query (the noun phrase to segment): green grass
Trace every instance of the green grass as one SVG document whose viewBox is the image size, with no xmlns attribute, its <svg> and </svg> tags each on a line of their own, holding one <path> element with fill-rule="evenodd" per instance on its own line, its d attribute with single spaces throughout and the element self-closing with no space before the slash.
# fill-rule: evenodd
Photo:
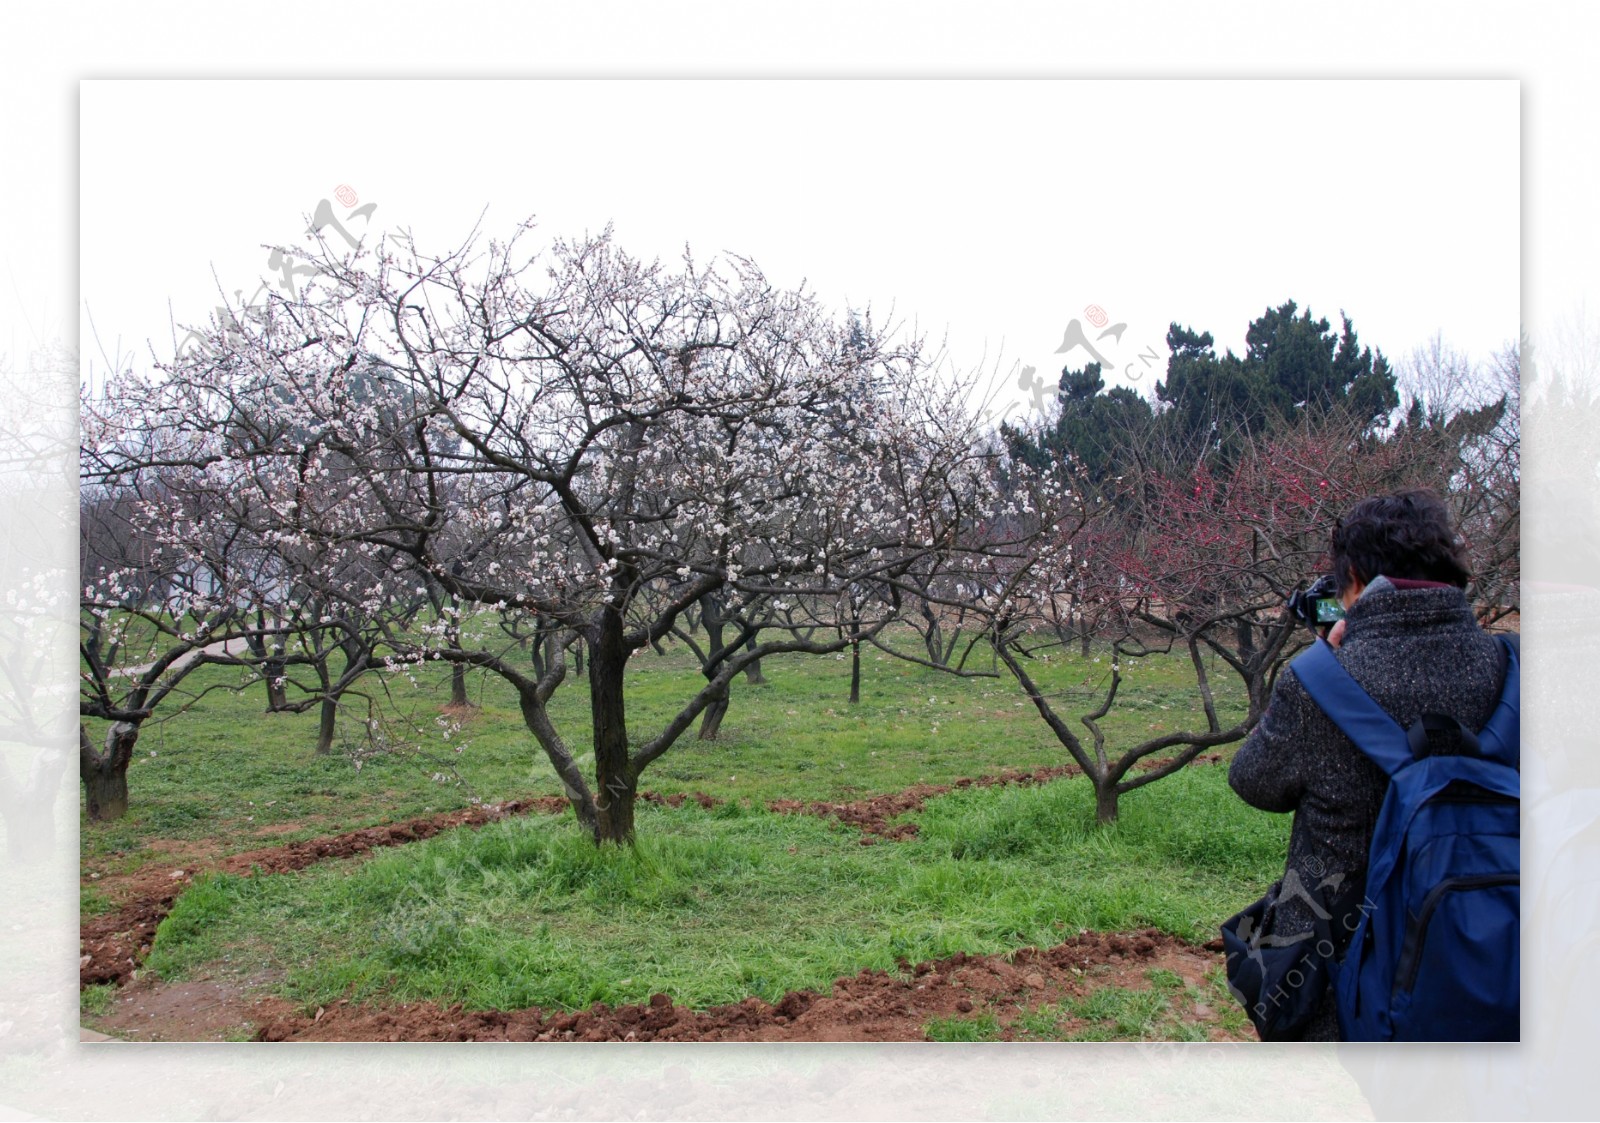
<svg viewBox="0 0 1600 1123">
<path fill-rule="evenodd" d="M 920 839 L 862 848 L 855 832 L 815 817 L 778 815 L 734 803 L 715 810 L 642 808 L 636 849 L 596 848 L 563 821 L 534 816 L 456 832 L 360 861 L 265 878 L 204 877 L 182 897 L 159 931 L 148 967 L 169 978 L 199 969 L 263 968 L 282 976 L 287 994 L 309 1003 L 345 997 L 461 1002 L 473 1008 L 562 1007 L 642 1001 L 658 991 L 700 1008 L 756 994 L 772 1002 L 791 989 L 829 990 L 833 979 L 866 968 L 895 971 L 899 963 L 1054 943 L 1081 928 L 1118 930 L 1151 926 L 1199 940 L 1273 875 L 1285 842 L 1282 823 L 1232 799 L 1219 769 L 1194 769 L 1153 787 L 1110 829 L 1092 826 L 1092 790 L 1079 778 L 1034 788 L 967 790 L 929 802 Z M 1009 840 L 1004 857 L 975 856 L 968 840 L 992 837 L 998 809 L 1029 825 L 1031 838 Z M 1207 870 L 1184 862 L 1189 817 L 1204 810 L 1217 852 Z M 1123 1034 L 1133 1022 L 1119 1016 L 1112 1029 Z"/>
<path fill-rule="evenodd" d="M 1016 1019 L 1013 1028 L 1017 1037 L 1022 1040 L 1063 1040 L 1062 1023 L 1070 1015 L 1062 1003 L 1048 1003 L 1022 1011 Z"/>
<path fill-rule="evenodd" d="M 1087 995 L 1037 1007 L 1020 1014 L 1014 1026 L 1018 1039 L 1062 1041 L 1138 1041 L 1145 1040 L 1188 1041 L 1205 1040 L 1204 1026 L 1184 1021 L 1176 1000 L 1185 989 L 1181 980 L 1170 972 L 1162 972 L 1176 980 L 1176 987 L 1161 982 L 1148 989 L 1107 986 L 1090 991 Z"/>
<path fill-rule="evenodd" d="M 1247 1014 L 1228 988 L 1224 971 L 1220 966 L 1206 973 L 1206 989 L 1195 997 L 1217 1010 L 1223 1028 L 1237 1036 L 1251 1036 L 1254 1031 Z"/>
<path fill-rule="evenodd" d="M 923 1028 L 928 1040 L 946 1042 L 977 1042 L 998 1040 L 1001 1032 L 999 1021 L 991 1012 L 972 1017 L 933 1018 Z"/>
<path fill-rule="evenodd" d="M 317 714 L 267 713 L 261 684 L 234 693 L 220 688 L 241 682 L 238 670 L 208 667 L 184 680 L 189 709 L 146 724 L 129 771 L 130 809 L 125 818 L 108 824 L 84 823 L 82 856 L 98 870 L 115 872 L 153 861 L 152 841 L 193 840 L 227 853 L 465 807 L 473 796 L 488 801 L 561 792 L 552 769 L 522 722 L 514 693 L 498 677 L 475 671 L 469 693 L 479 708 L 448 741 L 436 722 L 449 695 L 447 670 L 430 665 L 407 675 L 369 675 L 357 689 L 387 696 L 412 718 L 412 751 L 364 756 L 356 769 L 353 754 L 365 751 L 365 701 L 351 697 L 333 754 L 314 756 Z M 1071 762 L 1010 677 L 960 679 L 870 651 L 864 653 L 862 702 L 849 705 L 849 660 L 797 655 L 765 659 L 766 686 L 735 680 L 731 707 L 717 742 L 698 742 L 692 729 L 641 778 L 642 787 L 667 793 L 701 791 L 725 800 L 840 800 L 968 776 Z M 1118 709 L 1105 722 L 1113 751 L 1155 733 L 1202 723 L 1186 659 L 1158 658 L 1125 665 Z M 629 735 L 640 742 L 657 732 L 704 683 L 687 648 L 677 645 L 636 655 L 627 678 Z M 1109 662 L 1059 654 L 1032 669 L 1064 713 L 1076 716 L 1108 680 Z M 580 761 L 591 751 L 587 683 L 571 673 L 549 703 L 553 720 Z M 1225 721 L 1242 701 L 1242 691 L 1224 682 L 1218 692 Z M 103 723 L 87 721 L 91 738 L 103 737 Z"/>
<path fill-rule="evenodd" d="M 924 1029 L 930 1040 L 997 1041 L 1008 1032 L 1015 1040 L 1030 1041 L 1206 1041 L 1205 1025 L 1183 1018 L 1190 1005 L 1204 1001 L 1203 991 L 1189 987 L 1180 976 L 1168 969 L 1151 969 L 1145 973 L 1149 988 L 1102 986 L 1083 995 L 1020 1010 L 1003 1023 L 994 1014 L 931 1020 Z"/>
<path fill-rule="evenodd" d="M 80 887 L 80 918 L 86 918 L 104 914 L 114 910 L 116 905 L 106 894 L 92 884 L 87 884 Z"/>
<path fill-rule="evenodd" d="M 1173 991 L 1185 989 L 1185 985 L 1181 977 L 1171 970 L 1158 968 L 1145 971 L 1145 977 L 1155 989 L 1163 991 Z"/>
<path fill-rule="evenodd" d="M 109 1012 L 116 990 L 115 984 L 99 984 L 86 987 L 80 992 L 80 1012 L 84 1017 L 99 1017 Z"/>
<path fill-rule="evenodd" d="M 1065 1005 L 1071 1014 L 1096 1025 L 1090 1032 L 1095 1035 L 1104 1034 L 1104 1039 L 1148 1039 L 1154 1036 L 1159 1018 L 1168 1011 L 1169 997 L 1157 990 L 1140 990 L 1109 986 L 1094 990 L 1081 999 L 1071 1000 Z"/>
<path fill-rule="evenodd" d="M 641 787 L 666 793 L 704 791 L 722 801 L 715 809 L 639 807 L 637 847 L 596 849 L 566 817 L 528 816 L 290 875 L 198 878 L 161 927 L 147 967 L 167 978 L 212 973 L 275 979 L 280 993 L 313 1005 L 341 997 L 459 1002 L 475 1008 L 568 1007 L 644 1000 L 657 991 L 698 1007 L 805 988 L 827 992 L 836 977 L 922 960 L 1051 945 L 1082 928 L 1121 930 L 1150 926 L 1199 941 L 1281 870 L 1288 819 L 1254 812 L 1228 791 L 1223 768 L 1197 767 L 1125 796 L 1117 824 L 1096 827 L 1091 787 L 1081 777 L 1037 787 L 966 788 L 927 802 L 914 840 L 862 847 L 857 831 L 826 819 L 768 813 L 772 798 L 842 800 L 977 775 L 1062 764 L 1070 760 L 1010 679 L 958 679 L 868 652 L 860 705 L 848 705 L 849 661 L 797 656 L 766 660 L 766 685 L 735 681 L 732 708 L 715 743 L 686 736 L 643 777 Z M 205 693 L 174 719 L 147 727 L 131 770 L 129 816 L 82 830 L 85 868 L 111 875 L 157 862 L 193 868 L 218 855 L 491 801 L 561 790 L 500 679 L 475 674 L 471 692 L 478 709 L 448 742 L 434 722 L 448 696 L 447 670 L 432 667 L 362 685 L 388 691 L 419 727 L 417 750 L 365 756 L 355 719 L 340 724 L 346 748 L 313 756 L 316 715 L 263 714 L 263 688 Z M 1201 720 L 1186 660 L 1157 658 L 1125 666 L 1119 707 L 1105 722 L 1111 750 Z M 629 729 L 636 741 L 654 734 L 703 681 L 684 649 L 638 655 L 628 674 Z M 1093 705 L 1110 665 L 1059 654 L 1032 670 L 1070 720 Z M 1062 1008 L 1058 1017 L 1102 1036 L 1171 1038 L 1183 1029 L 1135 1004 L 1093 1018 Z M 590 749 L 586 683 L 574 674 L 550 702 L 553 719 L 580 760 Z M 936 1039 L 991 1032 L 980 1017 L 929 1027 Z M 86 881 L 80 903 L 85 917 L 108 908 L 110 899 Z M 211 668 L 192 677 L 195 689 L 232 683 L 237 672 Z M 1169 1006 L 1179 998 L 1171 979 L 1151 979 L 1150 994 Z M 1018 1035 L 1053 1040 L 1046 1010 Z M 1226 720 L 1241 694 L 1226 684 L 1218 691 Z"/>
</svg>

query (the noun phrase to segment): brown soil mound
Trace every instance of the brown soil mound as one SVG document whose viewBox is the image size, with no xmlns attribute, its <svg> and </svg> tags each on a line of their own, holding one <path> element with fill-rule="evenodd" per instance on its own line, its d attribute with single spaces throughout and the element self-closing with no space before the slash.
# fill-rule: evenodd
<svg viewBox="0 0 1600 1123">
<path fill-rule="evenodd" d="M 1204 995 L 1204 976 L 1221 958 L 1153 929 L 1123 934 L 1085 932 L 1045 951 L 1026 947 L 1008 955 L 976 956 L 959 953 L 947 959 L 905 966 L 899 974 L 871 970 L 836 980 L 828 995 L 809 990 L 790 992 L 774 1005 L 755 997 L 700 1011 L 676 1005 L 668 994 L 654 994 L 648 1002 L 610 1007 L 598 1003 L 581 1011 L 470 1011 L 423 1002 L 381 1007 L 338 1002 L 309 1013 L 253 1007 L 257 1040 L 516 1041 L 923 1041 L 929 1020 L 994 1015 L 1001 1040 L 1025 1039 L 1029 1034 L 1017 1023 L 1021 1016 L 1048 1006 L 1060 1037 L 1089 1027 L 1056 1004 L 1106 986 L 1148 989 L 1147 971 L 1165 967 Z M 1184 1023 L 1201 1025 L 1212 1039 L 1234 1039 L 1212 1007 L 1184 992 L 1172 995 L 1173 1015 Z"/>
<path fill-rule="evenodd" d="M 1075 764 L 1040 768 L 1030 771 L 1007 771 L 989 776 L 960 778 L 946 785 L 919 784 L 898 792 L 846 802 L 780 800 L 770 801 L 767 806 L 773 812 L 831 817 L 859 828 L 863 833 L 859 841 L 863 845 L 872 845 L 882 840 L 898 841 L 914 837 L 919 831 L 916 823 L 891 823 L 895 817 L 921 810 L 927 799 L 964 788 L 1041 784 L 1064 777 L 1082 775 L 1083 770 Z M 1190 764 L 1214 764 L 1223 760 L 1220 753 L 1198 755 Z M 1134 764 L 1137 770 L 1147 771 L 1166 762 L 1147 758 Z"/>
</svg>

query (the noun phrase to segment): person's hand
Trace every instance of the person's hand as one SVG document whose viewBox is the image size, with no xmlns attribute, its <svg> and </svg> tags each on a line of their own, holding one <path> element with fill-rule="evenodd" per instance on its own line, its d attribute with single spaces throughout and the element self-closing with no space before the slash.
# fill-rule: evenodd
<svg viewBox="0 0 1600 1123">
<path fill-rule="evenodd" d="M 1346 626 L 1346 620 L 1340 619 L 1333 624 L 1326 637 L 1328 643 L 1336 649 L 1341 645 Z"/>
</svg>

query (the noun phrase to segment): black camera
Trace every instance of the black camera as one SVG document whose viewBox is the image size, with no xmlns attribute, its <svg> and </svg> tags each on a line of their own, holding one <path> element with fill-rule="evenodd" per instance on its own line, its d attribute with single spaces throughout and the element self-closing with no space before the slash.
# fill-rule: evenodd
<svg viewBox="0 0 1600 1123">
<path fill-rule="evenodd" d="M 1332 575 L 1325 575 L 1318 578 L 1307 588 L 1297 590 L 1291 594 L 1287 605 L 1289 613 L 1319 636 L 1323 630 L 1344 617 L 1344 610 L 1336 594 L 1336 583 Z"/>
</svg>

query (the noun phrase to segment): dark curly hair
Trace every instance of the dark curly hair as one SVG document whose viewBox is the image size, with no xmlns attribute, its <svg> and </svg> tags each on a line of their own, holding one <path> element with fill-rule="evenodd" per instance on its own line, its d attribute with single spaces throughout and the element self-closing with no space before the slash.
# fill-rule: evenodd
<svg viewBox="0 0 1600 1123">
<path fill-rule="evenodd" d="M 1417 489 L 1364 499 L 1334 525 L 1329 553 L 1333 574 L 1340 596 L 1351 586 L 1351 574 L 1364 585 L 1380 575 L 1395 578 L 1437 581 L 1465 588 L 1471 578 L 1465 546 L 1454 530 L 1448 508 L 1438 494 L 1429 489 Z"/>
</svg>

